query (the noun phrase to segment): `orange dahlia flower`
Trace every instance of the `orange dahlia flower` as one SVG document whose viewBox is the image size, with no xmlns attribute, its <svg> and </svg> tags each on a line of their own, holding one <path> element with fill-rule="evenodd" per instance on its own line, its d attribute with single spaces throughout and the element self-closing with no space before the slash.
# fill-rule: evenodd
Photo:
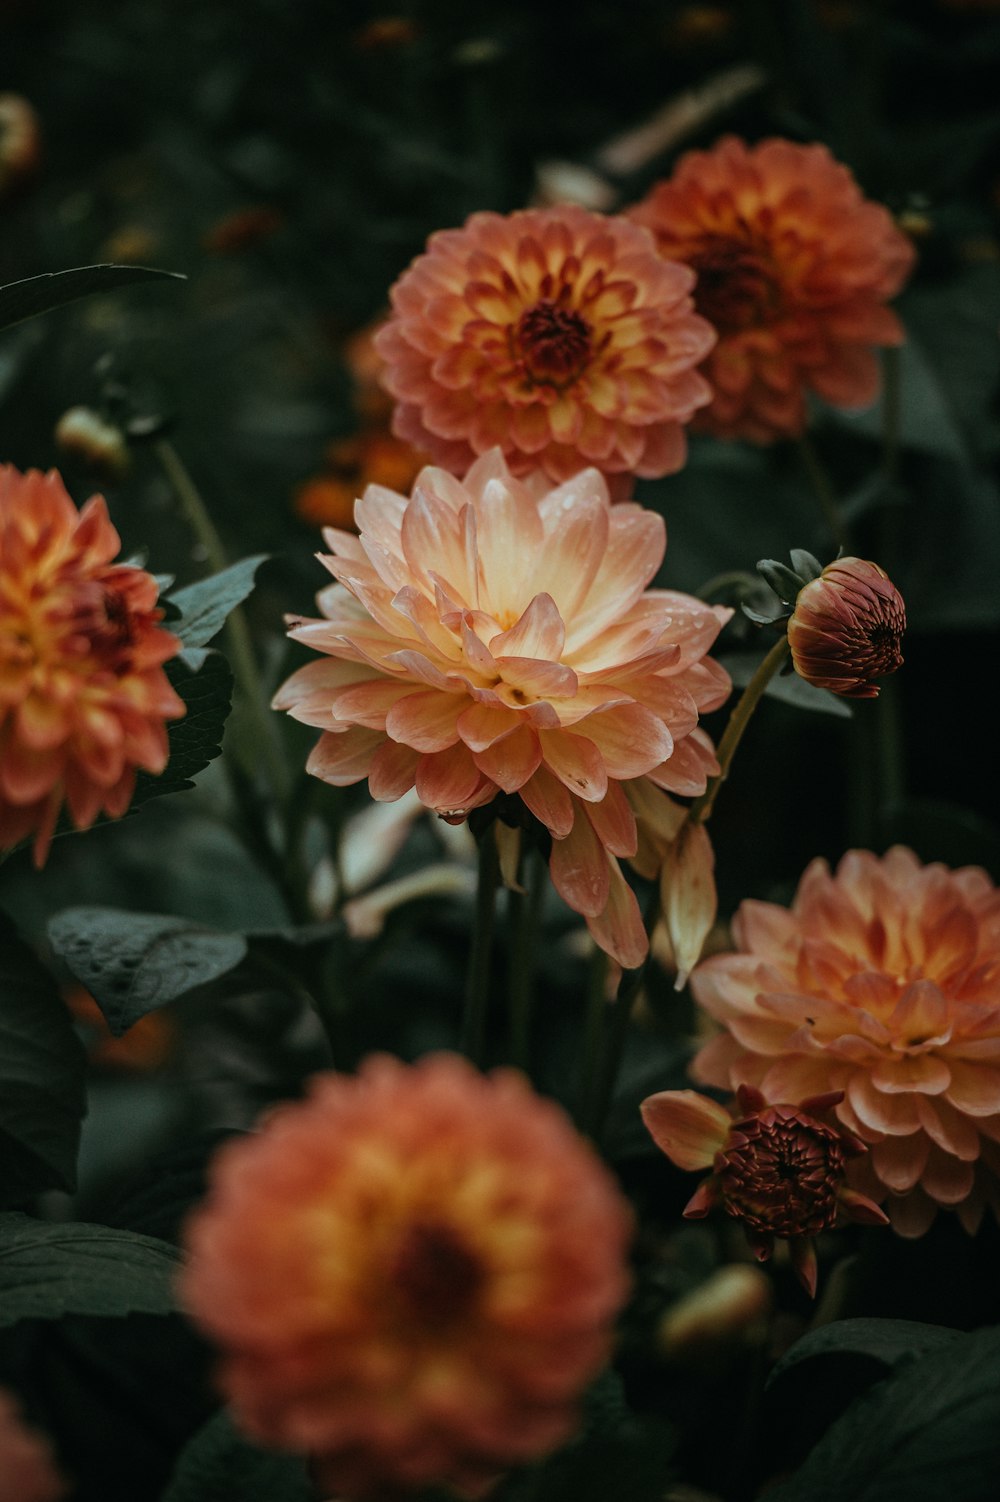
<svg viewBox="0 0 1000 1502">
<path fill-rule="evenodd" d="M 742 903 L 733 926 L 739 953 L 709 958 L 697 967 L 690 982 L 697 1000 L 724 1028 L 696 1056 L 691 1070 L 699 1081 L 726 1088 L 749 1082 L 773 1100 L 792 1100 L 836 1090 L 845 1094 L 834 1110 L 842 1124 L 871 1148 L 869 1154 L 849 1165 L 849 1182 L 887 1207 L 895 1228 L 904 1236 L 922 1235 L 940 1206 L 955 1208 L 967 1230 L 976 1228 L 987 1200 L 1000 1207 L 1000 1010 L 996 999 L 1000 968 L 1000 895 L 983 870 L 920 864 L 913 852 L 897 846 L 880 859 L 865 851 L 848 852 L 833 875 L 822 859 L 809 865 L 790 910 L 757 900 Z"/>
<path fill-rule="evenodd" d="M 825 566 L 819 577 L 806 584 L 797 595 L 787 631 L 793 667 L 799 675 L 814 685 L 847 697 L 872 698 L 879 696 L 878 678 L 896 671 L 903 663 L 900 646 L 906 623 L 905 606 L 901 595 L 886 573 L 877 564 L 856 558 L 844 558 Z"/>
<path fill-rule="evenodd" d="M 161 773 L 169 754 L 164 720 L 182 715 L 185 707 L 165 677 L 162 664 L 177 653 L 181 643 L 158 625 L 157 582 L 145 570 L 112 562 L 121 546 L 102 497 L 96 495 L 78 512 L 56 472 L 21 474 L 11 466 L 0 466 L 0 848 L 8 848 L 33 833 L 35 865 L 42 866 L 63 804 L 77 829 L 89 827 L 101 812 L 119 818 L 131 802 L 137 768 Z"/>
<path fill-rule="evenodd" d="M 559 482 L 591 464 L 607 474 L 665 475 L 682 467 L 686 452 L 682 425 L 710 398 L 710 390 L 694 368 L 715 342 L 711 328 L 691 310 L 692 272 L 659 257 L 649 235 L 630 222 L 565 205 L 510 214 L 477 213 L 460 229 L 439 232 L 391 290 L 394 315 L 374 341 L 386 367 L 383 379 L 397 402 L 395 432 L 454 473 L 465 470 L 476 456 L 499 444 L 518 477 L 538 468 Z"/>
<path fill-rule="evenodd" d="M 624 966 L 639 965 L 648 947 L 637 903 L 616 862 L 637 854 L 637 816 L 648 784 L 681 794 L 698 794 L 719 765 L 697 717 L 725 700 L 731 681 L 706 654 L 729 614 L 676 592 L 645 589 L 663 559 L 666 535 L 661 517 L 632 504 L 611 507 L 603 477 L 591 469 L 549 492 L 540 476 L 527 485 L 514 480 L 497 450 L 476 462 L 462 483 L 438 468 L 422 471 L 410 499 L 373 485 L 356 505 L 357 537 L 330 529 L 324 534 L 333 555 L 321 559 L 339 583 L 318 596 L 325 619 L 293 622 L 292 636 L 326 655 L 296 672 L 277 694 L 273 706 L 325 731 L 309 759 L 306 770 L 337 786 L 367 778 L 373 798 L 390 802 L 414 786 L 423 804 L 454 820 L 504 794 L 515 796 L 552 836 L 550 874 L 563 899 L 585 918 L 598 943 Z"/>
<path fill-rule="evenodd" d="M 479 1497 L 505 1469 L 547 1453 L 572 1435 L 581 1392 L 609 1357 L 613 1319 L 628 1289 L 625 1261 L 631 1216 L 610 1175 L 557 1106 L 536 1096 L 522 1076 L 505 1070 L 484 1078 L 456 1055 L 437 1055 L 408 1066 L 384 1055 L 368 1059 L 357 1078 L 329 1075 L 315 1080 L 308 1100 L 275 1111 L 258 1135 L 226 1146 L 215 1161 L 209 1198 L 189 1224 L 190 1263 L 182 1278 L 182 1301 L 224 1351 L 219 1380 L 239 1424 L 257 1441 L 313 1455 L 317 1482 L 351 1499 L 440 1483 Z"/>
<path fill-rule="evenodd" d="M 683 1170 L 712 1168 L 712 1175 L 700 1185 L 683 1213 L 688 1218 L 703 1218 L 717 1204 L 740 1222 L 759 1261 L 770 1259 L 776 1238 L 788 1241 L 793 1268 L 811 1297 L 816 1293 L 817 1264 L 812 1238 L 844 1217 L 876 1224 L 886 1224 L 886 1215 L 866 1197 L 844 1183 L 848 1160 L 866 1152 L 863 1142 L 824 1119 L 843 1096 L 838 1092 L 806 1099 L 799 1105 L 769 1104 L 760 1091 L 741 1084 L 731 1111 L 693 1091 L 665 1091 L 646 1098 L 640 1108 L 645 1125 L 661 1150 Z"/>
<path fill-rule="evenodd" d="M 699 413 L 694 426 L 719 436 L 763 443 L 800 434 L 807 422 L 806 392 L 814 392 L 836 407 L 861 409 L 875 401 L 880 383 L 874 347 L 900 345 L 905 335 L 896 315 L 884 304 L 901 289 L 914 263 L 914 249 L 885 208 L 864 198 L 849 169 L 835 161 L 825 146 L 770 139 L 751 147 L 735 137 L 725 137 L 711 150 L 683 155 L 671 179 L 658 183 L 629 216 L 652 230 L 663 255 L 696 271 L 695 308 L 717 329 L 719 341 L 702 368 L 713 390 L 712 404 Z"/>
</svg>

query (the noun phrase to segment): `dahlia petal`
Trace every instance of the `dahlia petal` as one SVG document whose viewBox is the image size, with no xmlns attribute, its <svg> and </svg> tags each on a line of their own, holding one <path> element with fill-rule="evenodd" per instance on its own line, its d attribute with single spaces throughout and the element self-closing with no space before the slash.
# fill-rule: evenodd
<svg viewBox="0 0 1000 1502">
<path fill-rule="evenodd" d="M 343 725 L 354 724 L 384 731 L 388 714 L 401 699 L 414 694 L 415 686 L 412 682 L 383 677 L 369 678 L 362 682 L 327 690 L 328 715 L 325 723 L 319 720 L 317 698 L 311 697 L 308 704 L 308 720 L 301 703 L 288 711 L 296 718 L 329 729 L 331 719 Z"/>
<path fill-rule="evenodd" d="M 518 792 L 541 765 L 542 753 L 537 734 L 527 726 L 520 726 L 481 750 L 475 752 L 474 759 L 481 772 L 506 793 Z"/>
<path fill-rule="evenodd" d="M 504 736 L 510 734 L 522 721 L 518 712 L 504 705 L 474 702 L 462 710 L 457 721 L 457 727 L 460 737 L 473 752 L 482 751 Z"/>
<path fill-rule="evenodd" d="M 974 1167 L 972 1163 L 955 1158 L 935 1146 L 931 1149 L 925 1169 L 921 1178 L 921 1189 L 940 1205 L 954 1206 L 966 1199 L 972 1190 L 974 1179 Z"/>
<path fill-rule="evenodd" d="M 947 1153 L 966 1161 L 974 1161 L 980 1154 L 981 1144 L 976 1125 L 952 1106 L 945 1098 L 917 1095 L 915 1099 L 920 1123 L 931 1139 Z"/>
<path fill-rule="evenodd" d="M 932 980 L 919 980 L 906 987 L 888 1021 L 889 1026 L 895 1034 L 913 1038 L 928 1039 L 946 1034 L 949 1030 L 949 1009 L 948 1004 L 940 989 Z"/>
<path fill-rule="evenodd" d="M 543 531 L 537 508 L 519 486 L 497 479 L 487 483 L 476 512 L 480 566 L 480 590 L 483 607 L 497 616 L 517 619 L 528 602 L 525 598 L 525 572 L 522 561 L 525 556 L 531 557 L 544 541 Z"/>
<path fill-rule="evenodd" d="M 617 857 L 630 857 L 636 853 L 637 843 L 637 828 L 634 814 L 626 796 L 619 784 L 612 781 L 608 785 L 605 797 L 597 803 L 585 803 L 580 805 L 589 819 L 599 840 L 611 854 Z"/>
<path fill-rule="evenodd" d="M 635 894 L 623 875 L 616 860 L 609 860 L 609 894 L 607 902 L 599 914 L 585 917 L 587 927 L 596 944 L 606 952 L 612 960 L 624 969 L 636 969 L 645 962 L 649 949 L 649 943 L 642 914 Z"/>
<path fill-rule="evenodd" d="M 921 1131 L 908 1137 L 888 1136 L 873 1145 L 870 1150 L 871 1162 L 881 1182 L 896 1194 L 906 1193 L 919 1181 L 927 1161 L 930 1143 L 925 1133 Z"/>
<path fill-rule="evenodd" d="M 554 663 L 561 657 L 565 636 L 565 627 L 558 609 L 551 595 L 545 593 L 534 596 L 514 626 L 496 636 L 487 643 L 494 658 L 538 658 Z"/>
<path fill-rule="evenodd" d="M 590 740 L 570 732 L 541 730 L 539 736 L 543 758 L 546 766 L 571 792 L 589 802 L 597 802 L 605 796 L 609 779 L 599 749 Z"/>
<path fill-rule="evenodd" d="M 973 1117 L 992 1116 L 1000 1113 L 1000 1068 L 948 1056 L 947 1063 L 950 1079 L 944 1096 L 958 1111 Z"/>
<path fill-rule="evenodd" d="M 368 773 L 369 795 L 377 802 L 393 802 L 400 798 L 414 786 L 417 768 L 421 760 L 420 753 L 405 745 L 386 739 L 372 757 Z"/>
<path fill-rule="evenodd" d="M 342 731 L 323 734 L 310 754 L 306 764 L 306 772 L 336 786 L 348 786 L 366 777 L 376 750 L 385 740 L 384 732 L 361 727 L 352 727 Z"/>
<path fill-rule="evenodd" d="M 661 1092 L 646 1098 L 639 1106 L 643 1122 L 658 1147 L 679 1167 L 688 1171 L 712 1167 L 716 1153 L 724 1147 L 732 1122 L 729 1113 L 714 1100 L 691 1090 Z"/>
<path fill-rule="evenodd" d="M 618 780 L 639 778 L 670 756 L 674 745 L 670 732 L 664 723 L 648 710 L 637 704 L 628 704 L 605 711 L 599 711 L 587 718 L 585 725 L 586 737 L 596 746 L 602 757 L 609 776 Z"/>
<path fill-rule="evenodd" d="M 885 1206 L 894 1231 L 905 1239 L 916 1239 L 925 1234 L 936 1217 L 938 1206 L 918 1185 L 905 1196 L 888 1195 Z"/>
<path fill-rule="evenodd" d="M 768 1101 L 795 1102 L 832 1089 L 841 1089 L 845 1087 L 849 1071 L 846 1066 L 839 1066 L 824 1056 L 788 1056 L 777 1059 L 767 1067 L 759 1082 L 760 1086 Z M 837 1115 L 841 1116 L 841 1107 L 837 1107 Z"/>
<path fill-rule="evenodd" d="M 675 742 L 673 752 L 660 766 L 650 769 L 646 775 L 657 786 L 682 796 L 698 796 L 705 791 L 714 759 L 714 753 L 706 750 L 697 731 L 688 736 Z"/>
<path fill-rule="evenodd" d="M 865 1128 L 894 1135 L 910 1135 L 922 1124 L 916 1100 L 923 1098 L 908 1094 L 886 1094 L 876 1088 L 868 1073 L 856 1070 L 849 1078 L 846 1088 L 847 1098 L 859 1120 Z"/>
<path fill-rule="evenodd" d="M 872 1082 L 878 1090 L 891 1094 L 912 1091 L 935 1095 L 948 1091 L 950 1099 L 953 1073 L 946 1062 L 931 1053 L 901 1058 L 883 1057 L 876 1062 L 871 1072 Z M 1000 1097 L 1000 1092 L 996 1092 L 995 1098 Z"/>
<path fill-rule="evenodd" d="M 550 863 L 550 872 L 554 887 L 569 907 L 587 917 L 596 918 L 607 905 L 610 892 L 610 873 L 608 856 L 588 820 L 577 818 L 567 837 L 553 841 Z"/>
<path fill-rule="evenodd" d="M 407 745 L 420 752 L 437 752 L 455 744 L 459 739 L 456 721 L 466 701 L 464 696 L 454 693 L 447 694 L 434 690 L 412 693 L 395 701 L 385 716 L 385 731 L 392 739 Z"/>
<path fill-rule="evenodd" d="M 556 840 L 563 840 L 574 826 L 574 807 L 573 800 L 565 785 L 550 772 L 543 763 L 519 790 L 522 801 Z"/>
<path fill-rule="evenodd" d="M 660 516 L 630 505 L 618 506 L 611 515 L 607 550 L 578 613 L 567 629 L 566 654 L 572 653 L 614 620 L 627 613 L 655 574 L 662 561 L 666 545 L 665 527 Z"/>
<path fill-rule="evenodd" d="M 467 747 L 460 742 L 447 749 L 422 756 L 417 769 L 415 783 L 418 796 L 425 805 L 441 812 L 450 812 L 467 809 L 481 791 L 484 779 Z"/>
</svg>

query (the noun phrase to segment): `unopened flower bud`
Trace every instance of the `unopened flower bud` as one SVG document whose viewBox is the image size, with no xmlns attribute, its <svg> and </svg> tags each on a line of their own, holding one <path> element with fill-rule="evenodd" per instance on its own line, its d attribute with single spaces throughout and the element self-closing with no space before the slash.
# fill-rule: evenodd
<svg viewBox="0 0 1000 1502">
<path fill-rule="evenodd" d="M 109 483 L 120 481 L 129 470 L 130 457 L 125 433 L 116 425 L 109 422 L 93 409 L 82 405 L 69 408 L 59 420 L 55 429 L 55 440 L 62 452 L 77 460 L 89 471 Z"/>
<path fill-rule="evenodd" d="M 903 662 L 900 645 L 906 622 L 904 601 L 893 583 L 877 564 L 856 558 L 841 558 L 826 566 L 819 577 L 808 584 L 799 592 L 788 626 L 788 638 L 794 670 L 810 684 L 850 698 L 875 698 L 880 690 L 875 680 L 895 671 Z"/>
<path fill-rule="evenodd" d="M 702 1283 L 679 1300 L 667 1311 L 657 1330 L 657 1344 L 669 1356 L 681 1356 L 701 1348 L 731 1344 L 746 1339 L 769 1312 L 772 1302 L 772 1284 L 763 1269 L 756 1265 L 744 1263 L 719 1267 Z"/>
<path fill-rule="evenodd" d="M 700 957 L 705 940 L 715 921 L 717 909 L 717 898 L 714 874 L 714 854 L 708 832 L 703 823 L 687 820 L 666 855 L 661 875 L 660 892 L 665 924 L 677 969 L 675 988 L 680 990 Z"/>
</svg>

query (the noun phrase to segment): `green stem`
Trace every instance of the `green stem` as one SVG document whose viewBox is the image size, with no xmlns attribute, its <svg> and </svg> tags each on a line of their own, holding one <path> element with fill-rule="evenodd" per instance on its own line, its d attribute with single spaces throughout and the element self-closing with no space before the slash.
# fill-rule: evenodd
<svg viewBox="0 0 1000 1502">
<path fill-rule="evenodd" d="M 478 880 L 472 940 L 466 982 L 465 1005 L 460 1038 L 460 1049 L 475 1065 L 482 1065 L 488 1007 L 493 935 L 495 925 L 496 899 L 500 870 L 494 829 L 491 825 L 483 832 L 479 844 Z"/>
<path fill-rule="evenodd" d="M 264 762 L 273 791 L 280 802 L 286 802 L 289 790 L 289 777 L 277 738 L 275 721 L 270 712 L 254 653 L 244 611 L 237 607 L 230 613 L 226 626 L 227 651 L 241 699 L 254 723 L 256 745 Z M 160 439 L 152 446 L 195 536 L 203 548 L 211 573 L 222 572 L 228 562 L 223 544 L 197 487 L 173 445 L 167 439 Z"/>
<path fill-rule="evenodd" d="M 845 552 L 850 552 L 849 535 L 833 487 L 808 434 L 803 433 L 797 441 L 799 453 L 817 499 L 825 522 L 838 549 Z"/>
<path fill-rule="evenodd" d="M 776 641 L 758 667 L 732 712 L 718 747 L 719 773 L 709 780 L 706 790 L 691 806 L 688 817 L 693 822 L 704 822 L 710 817 L 718 791 L 727 776 L 733 758 L 756 707 L 770 681 L 784 663 L 789 653 L 787 635 L 783 635 Z"/>
<path fill-rule="evenodd" d="M 546 865 L 539 850 L 531 849 L 525 863 L 527 888 L 525 892 L 510 891 L 508 897 L 512 934 L 509 971 L 509 1006 L 512 1062 L 527 1072 L 530 1053 L 530 1029 L 534 990 L 533 986 L 538 928 L 547 872 Z"/>
<path fill-rule="evenodd" d="M 595 944 L 589 961 L 581 1054 L 579 1096 L 577 1120 L 585 1131 L 591 1124 L 596 1114 L 596 1096 L 605 1032 L 605 1016 L 608 1005 L 606 990 L 608 955 Z"/>
</svg>

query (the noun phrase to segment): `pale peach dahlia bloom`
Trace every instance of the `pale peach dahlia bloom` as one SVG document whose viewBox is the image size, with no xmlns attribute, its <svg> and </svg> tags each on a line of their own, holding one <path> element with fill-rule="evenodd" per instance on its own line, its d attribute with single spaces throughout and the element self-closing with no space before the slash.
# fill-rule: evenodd
<svg viewBox="0 0 1000 1502">
<path fill-rule="evenodd" d="M 968 1230 L 976 1229 L 987 1201 L 1000 1207 L 1000 894 L 982 869 L 921 865 L 912 851 L 895 846 L 882 859 L 863 851 L 849 851 L 833 875 L 822 859 L 809 865 L 790 910 L 758 901 L 743 902 L 733 923 L 737 954 L 712 957 L 698 966 L 690 981 L 697 1000 L 723 1027 L 693 1060 L 692 1072 L 700 1082 L 727 1088 L 751 1083 L 771 1099 L 790 1100 L 841 1090 L 845 1097 L 833 1110 L 843 1125 L 871 1148 L 848 1167 L 853 1186 L 885 1204 L 894 1225 L 902 1235 L 921 1235 L 941 1207 L 954 1208 Z"/>
<path fill-rule="evenodd" d="M 77 828 L 88 828 L 100 813 L 121 817 L 133 797 L 137 768 L 160 774 L 169 758 L 165 720 L 183 715 L 185 706 L 166 679 L 162 664 L 180 650 L 179 640 L 159 626 L 158 582 L 143 569 L 114 562 L 121 545 L 102 496 L 93 496 L 79 513 L 56 471 L 21 473 L 11 466 L 0 466 L 0 848 L 8 848 L 33 833 L 35 864 L 43 864 L 62 805 Z"/>
<path fill-rule="evenodd" d="M 455 819 L 501 795 L 515 795 L 552 835 L 551 876 L 564 901 L 584 916 L 597 942 L 626 967 L 640 964 L 648 946 L 637 903 L 617 863 L 637 854 L 637 815 L 659 788 L 690 796 L 701 792 L 718 762 L 697 718 L 727 698 L 730 678 L 707 654 L 728 614 L 678 592 L 646 589 L 665 553 L 663 519 L 633 504 L 611 506 L 603 477 L 589 469 L 554 490 L 515 481 L 497 450 L 476 462 L 462 483 L 441 469 L 424 469 L 410 499 L 372 485 L 355 507 L 359 537 L 330 529 L 324 534 L 333 555 L 321 559 L 339 582 L 318 596 L 324 620 L 297 621 L 290 634 L 326 656 L 294 673 L 273 704 L 323 731 L 306 769 L 336 786 L 367 779 L 375 800 L 395 800 L 413 786 L 424 805 Z"/>
<path fill-rule="evenodd" d="M 546 1454 L 570 1437 L 578 1421 L 578 1397 L 609 1357 L 614 1318 L 626 1295 L 630 1211 L 609 1173 L 557 1106 L 536 1096 L 521 1075 L 505 1070 L 484 1078 L 455 1055 L 436 1055 L 409 1066 L 383 1055 L 368 1059 L 357 1077 L 318 1076 L 307 1100 L 278 1109 L 257 1135 L 225 1146 L 213 1164 L 209 1197 L 188 1225 L 190 1261 L 180 1287 L 184 1304 L 222 1349 L 220 1383 L 239 1424 L 258 1442 L 308 1453 L 319 1485 L 353 1500 L 436 1483 L 478 1497 L 508 1468 Z"/>
<path fill-rule="evenodd" d="M 462 228 L 438 232 L 392 289 L 393 316 L 374 341 L 385 366 L 383 381 L 398 402 L 393 431 L 456 473 L 494 446 L 501 446 L 515 476 L 540 468 L 556 482 L 591 464 L 606 473 L 656 477 L 680 469 L 687 454 L 682 425 L 711 398 L 709 388 L 694 368 L 715 342 L 711 327 L 691 309 L 692 272 L 659 256 L 650 234 L 628 221 L 567 205 L 510 214 L 476 213 Z"/>
<path fill-rule="evenodd" d="M 825 146 L 770 138 L 753 146 L 727 135 L 710 150 L 686 153 L 669 179 L 657 184 L 629 216 L 653 231 L 663 255 L 696 271 L 695 307 L 716 329 L 720 339 L 701 369 L 715 393 L 711 405 L 698 414 L 695 427 L 719 436 L 765 442 L 801 434 L 807 422 L 806 394 L 813 391 L 835 407 L 853 409 L 871 405 L 880 389 L 875 348 L 903 343 L 903 327 L 885 303 L 899 292 L 913 266 L 914 248 L 884 207 L 865 198 L 849 169 L 835 160 Z"/>
</svg>

